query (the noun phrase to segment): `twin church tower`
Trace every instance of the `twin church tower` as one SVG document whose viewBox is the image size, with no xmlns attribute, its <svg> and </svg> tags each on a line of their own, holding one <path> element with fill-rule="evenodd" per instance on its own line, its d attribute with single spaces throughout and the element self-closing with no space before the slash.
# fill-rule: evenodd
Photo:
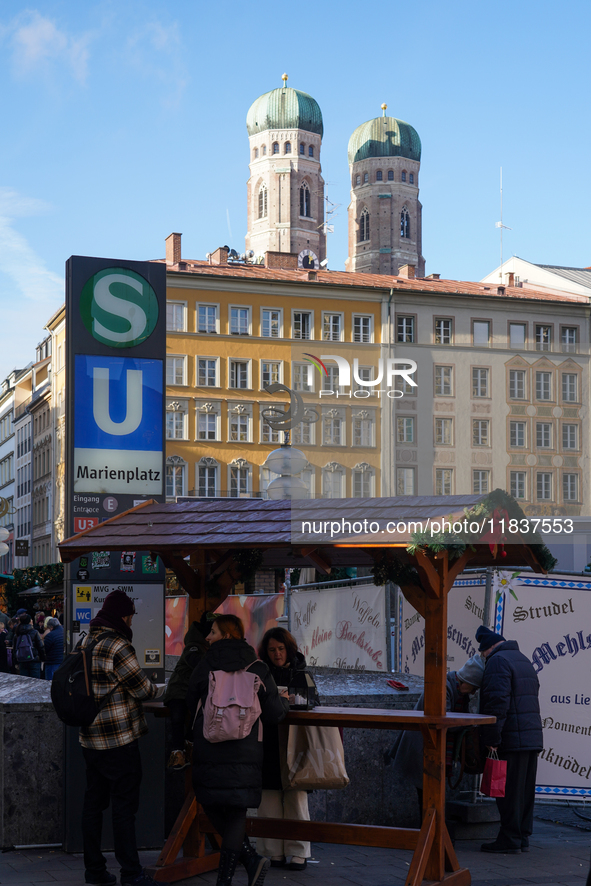
<svg viewBox="0 0 591 886">
<path fill-rule="evenodd" d="M 320 107 L 310 95 L 287 86 L 287 77 L 284 73 L 282 87 L 260 96 L 249 109 L 246 121 L 250 144 L 250 177 L 248 181 L 248 228 L 245 248 L 259 255 L 269 252 L 297 253 L 300 268 L 318 269 L 326 259 L 326 229 L 324 207 L 324 181 L 322 177 L 320 156 L 323 132 L 323 121 Z M 348 209 L 348 248 L 347 271 L 395 275 L 403 265 L 413 265 L 417 276 L 424 276 L 425 264 L 422 254 L 421 204 L 419 200 L 419 180 L 421 144 L 418 134 L 408 123 L 386 115 L 385 103 L 382 115 L 357 127 L 349 140 L 348 153 L 352 197 Z"/>
</svg>

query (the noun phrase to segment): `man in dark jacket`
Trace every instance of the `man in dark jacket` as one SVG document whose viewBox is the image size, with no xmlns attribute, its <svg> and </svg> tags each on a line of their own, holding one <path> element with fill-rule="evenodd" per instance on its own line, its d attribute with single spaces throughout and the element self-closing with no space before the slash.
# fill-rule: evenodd
<svg viewBox="0 0 591 886">
<path fill-rule="evenodd" d="M 501 820 L 499 834 L 494 842 L 483 844 L 480 849 L 485 852 L 512 853 L 529 850 L 529 838 L 533 829 L 533 816 L 538 753 L 544 748 L 539 703 L 539 682 L 532 664 L 520 651 L 516 641 L 506 641 L 503 636 L 481 625 L 476 632 L 476 640 L 480 642 L 479 650 L 486 660 L 480 699 L 480 713 L 497 717 L 496 724 L 481 727 L 481 738 L 487 748 L 497 750 L 500 758 L 507 761 L 505 796 L 496 800 Z"/>
<path fill-rule="evenodd" d="M 46 655 L 43 642 L 38 632 L 31 624 L 31 617 L 26 613 L 20 616 L 18 625 L 15 632 L 13 644 L 13 660 L 19 666 L 19 675 L 35 678 L 41 678 L 41 662 L 45 661 Z"/>
<path fill-rule="evenodd" d="M 45 679 L 51 681 L 56 670 L 63 661 L 64 653 L 64 633 L 63 628 L 57 618 L 50 618 L 48 621 L 49 632 L 43 640 L 46 654 L 45 673 Z"/>
</svg>

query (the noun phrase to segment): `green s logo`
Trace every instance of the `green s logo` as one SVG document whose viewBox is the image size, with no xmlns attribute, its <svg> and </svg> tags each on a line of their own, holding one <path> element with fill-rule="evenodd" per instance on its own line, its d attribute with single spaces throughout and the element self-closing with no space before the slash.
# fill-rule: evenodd
<svg viewBox="0 0 591 886">
<path fill-rule="evenodd" d="M 131 270 L 123 268 L 107 268 L 92 276 L 83 287 L 80 302 L 80 311 L 85 327 L 97 341 L 112 347 L 125 348 L 137 346 L 147 339 L 155 329 L 159 314 L 157 297 L 152 287 L 142 276 Z"/>
</svg>

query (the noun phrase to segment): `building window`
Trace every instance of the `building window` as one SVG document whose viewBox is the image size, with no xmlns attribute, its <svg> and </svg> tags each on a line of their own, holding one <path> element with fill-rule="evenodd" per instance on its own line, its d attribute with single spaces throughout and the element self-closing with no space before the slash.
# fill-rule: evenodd
<svg viewBox="0 0 591 886">
<path fill-rule="evenodd" d="M 168 356 L 166 359 L 166 385 L 186 385 L 186 362 L 187 358 L 183 356 Z"/>
<path fill-rule="evenodd" d="M 201 497 L 215 497 L 218 485 L 217 479 L 218 469 L 217 465 L 205 464 L 198 464 L 198 495 Z"/>
<path fill-rule="evenodd" d="M 208 386 L 217 386 L 217 359 L 213 358 L 198 358 L 198 374 L 197 385 L 201 387 Z"/>
<path fill-rule="evenodd" d="M 353 445 L 367 447 L 373 446 L 373 422 L 370 416 L 364 415 L 355 416 L 353 420 Z"/>
<path fill-rule="evenodd" d="M 363 175 L 363 179 L 364 183 L 368 183 L 369 181 L 369 175 L 366 171 Z"/>
<path fill-rule="evenodd" d="M 381 170 L 378 170 L 376 173 L 376 181 L 382 181 L 383 179 L 383 174 Z"/>
<path fill-rule="evenodd" d="M 518 499 L 526 499 L 526 473 L 522 471 L 512 471 L 510 474 L 510 493 L 513 498 Z"/>
<path fill-rule="evenodd" d="M 230 363 L 230 388 L 245 389 L 249 388 L 248 381 L 248 362 L 231 360 Z"/>
<path fill-rule="evenodd" d="M 398 443 L 415 443 L 415 417 L 397 417 L 396 423 L 397 433 L 396 439 Z"/>
<path fill-rule="evenodd" d="M 277 338 L 280 336 L 281 324 L 281 310 L 262 309 L 262 337 L 273 337 Z"/>
<path fill-rule="evenodd" d="M 408 394 L 416 394 L 416 388 L 411 385 L 405 378 L 398 376 L 395 380 L 394 387 L 395 385 L 395 390 L 400 391 L 405 395 Z M 409 364 L 402 364 L 400 368 L 410 368 Z"/>
<path fill-rule="evenodd" d="M 397 316 L 397 341 L 400 342 L 415 343 L 415 318 L 412 316 Z"/>
<path fill-rule="evenodd" d="M 523 370 L 510 370 L 509 375 L 509 397 L 512 399 L 525 399 L 525 390 L 526 372 Z"/>
<path fill-rule="evenodd" d="M 489 397 L 489 368 L 472 368 L 472 397 L 477 398 L 485 398 Z"/>
<path fill-rule="evenodd" d="M 552 395 L 551 374 L 550 372 L 538 371 L 536 373 L 536 398 L 539 400 L 550 400 Z"/>
<path fill-rule="evenodd" d="M 184 495 L 186 470 L 186 464 L 179 456 L 174 456 L 167 459 L 166 470 L 166 496 L 170 498 Z"/>
<path fill-rule="evenodd" d="M 327 374 L 322 377 L 322 389 L 326 391 L 338 391 L 342 392 L 343 390 L 342 386 L 339 386 L 339 369 L 335 366 L 327 366 Z"/>
<path fill-rule="evenodd" d="M 263 218 L 267 216 L 268 212 L 268 192 L 267 188 L 264 184 L 259 190 L 258 197 L 258 219 Z"/>
<path fill-rule="evenodd" d="M 299 150 L 300 155 L 305 155 L 305 145 L 302 143 L 300 143 Z"/>
<path fill-rule="evenodd" d="M 536 446 L 540 448 L 552 448 L 552 424 L 547 422 L 538 422 L 536 425 Z"/>
<path fill-rule="evenodd" d="M 298 339 L 307 340 L 311 339 L 312 327 L 312 315 L 308 312 L 300 312 L 296 311 L 293 315 L 293 335 L 294 339 Z"/>
<path fill-rule="evenodd" d="M 14 454 L 12 452 L 0 462 L 0 486 L 3 486 L 14 480 Z"/>
<path fill-rule="evenodd" d="M 436 469 L 435 474 L 435 495 L 451 495 L 453 488 L 453 469 Z"/>
<path fill-rule="evenodd" d="M 300 216 L 311 218 L 311 206 L 310 191 L 307 184 L 303 183 L 299 190 L 300 204 Z"/>
<path fill-rule="evenodd" d="M 309 145 L 308 149 L 308 153 L 309 157 L 314 157 L 314 147 L 313 145 Z"/>
<path fill-rule="evenodd" d="M 272 146 L 272 153 L 275 154 L 279 154 L 279 144 L 276 142 L 274 142 Z"/>
<path fill-rule="evenodd" d="M 453 445 L 453 418 L 435 418 L 435 445 Z"/>
<path fill-rule="evenodd" d="M 261 379 L 263 388 L 269 385 L 281 382 L 281 363 L 278 361 L 261 361 Z"/>
<path fill-rule="evenodd" d="M 230 333 L 234 335 L 249 335 L 249 309 L 247 308 L 232 307 L 230 310 Z"/>
<path fill-rule="evenodd" d="M 353 469 L 352 476 L 352 493 L 354 498 L 368 498 L 372 496 L 372 486 L 373 476 L 369 465 L 358 466 L 359 469 Z"/>
<path fill-rule="evenodd" d="M 409 182 L 412 184 L 414 184 L 414 175 L 415 174 L 411 173 L 409 175 Z"/>
<path fill-rule="evenodd" d="M 245 412 L 237 411 L 233 411 L 230 413 L 229 424 L 229 436 L 230 442 L 249 442 L 249 415 Z"/>
<path fill-rule="evenodd" d="M 526 423 L 521 421 L 510 421 L 510 447 L 525 447 L 526 443 Z"/>
<path fill-rule="evenodd" d="M 536 350 L 541 351 L 547 351 L 551 350 L 551 339 L 552 327 L 547 325 L 536 325 L 535 332 Z"/>
<path fill-rule="evenodd" d="M 237 465 L 230 465 L 230 497 L 240 497 L 248 495 L 249 489 L 249 470 L 247 466 Z"/>
<path fill-rule="evenodd" d="M 562 478 L 563 492 L 563 501 L 578 501 L 578 475 L 574 473 L 564 473 Z"/>
<path fill-rule="evenodd" d="M 474 470 L 472 477 L 473 494 L 485 494 L 489 492 L 490 482 L 490 472 L 487 470 Z"/>
<path fill-rule="evenodd" d="M 266 145 L 263 145 L 262 148 L 262 155 L 266 155 L 267 151 L 267 149 Z"/>
<path fill-rule="evenodd" d="M 577 327 L 561 327 L 561 340 L 562 352 L 567 353 L 572 353 L 576 352 L 577 340 Z"/>
<path fill-rule="evenodd" d="M 435 321 L 435 344 L 446 345 L 452 343 L 453 333 L 453 323 L 452 319 L 436 318 Z"/>
<path fill-rule="evenodd" d="M 490 342 L 490 321 L 473 321 L 473 344 L 481 346 L 489 346 Z"/>
<path fill-rule="evenodd" d="M 311 445 L 313 441 L 312 436 L 312 425 L 308 422 L 301 422 L 292 429 L 292 441 L 294 445 Z"/>
<path fill-rule="evenodd" d="M 341 341 L 342 327 L 342 315 L 337 313 L 323 313 L 323 341 Z"/>
<path fill-rule="evenodd" d="M 548 472 L 537 473 L 537 496 L 538 500 L 550 500 L 552 497 L 552 474 Z"/>
<path fill-rule="evenodd" d="M 323 419 L 324 432 L 323 437 L 323 445 L 344 445 L 343 425 L 343 421 L 340 416 L 331 414 L 326 414 Z"/>
<path fill-rule="evenodd" d="M 198 440 L 217 440 L 217 414 L 213 412 L 202 412 L 200 411 L 198 415 Z"/>
<path fill-rule="evenodd" d="M 563 449 L 570 449 L 574 450 L 578 449 L 577 440 L 577 430 L 578 426 L 575 424 L 562 424 L 562 445 Z"/>
<path fill-rule="evenodd" d="M 258 159 L 259 153 L 259 149 L 255 147 L 253 153 L 253 155 L 254 159 Z"/>
<path fill-rule="evenodd" d="M 396 495 L 415 495 L 415 469 L 406 467 L 401 469 L 400 467 L 396 469 Z"/>
<path fill-rule="evenodd" d="M 201 304 L 198 306 L 197 319 L 197 331 L 203 333 L 216 334 L 218 329 L 217 322 L 217 306 Z"/>
<path fill-rule="evenodd" d="M 401 210 L 400 223 L 400 237 L 410 239 L 411 235 L 410 224 L 410 215 L 408 210 L 406 206 Z"/>
<path fill-rule="evenodd" d="M 394 171 L 392 170 L 388 170 L 387 176 L 387 180 L 389 181 L 393 181 L 394 179 Z"/>
<path fill-rule="evenodd" d="M 402 171 L 401 174 L 401 180 L 402 182 L 406 182 L 406 171 Z"/>
<path fill-rule="evenodd" d="M 176 332 L 181 332 L 186 330 L 186 306 L 181 303 L 174 303 L 168 302 L 166 310 L 166 325 L 167 331 Z"/>
<path fill-rule="evenodd" d="M 353 321 L 353 341 L 367 343 L 372 341 L 372 316 L 354 316 Z"/>
<path fill-rule="evenodd" d="M 166 410 L 166 438 L 180 440 L 186 439 L 186 411 L 176 410 Z"/>
<path fill-rule="evenodd" d="M 357 175 L 355 181 L 356 186 L 359 186 L 361 183 L 361 179 L 360 175 Z"/>
<path fill-rule="evenodd" d="M 452 367 L 448 366 L 435 366 L 435 395 L 440 396 L 453 396 L 452 371 Z"/>
<path fill-rule="evenodd" d="M 562 400 L 568 402 L 577 402 L 578 398 L 577 385 L 577 375 L 573 373 L 562 373 Z"/>
<path fill-rule="evenodd" d="M 290 141 L 285 143 L 284 153 L 286 154 L 291 153 L 291 149 L 292 149 Z"/>
<path fill-rule="evenodd" d="M 292 366 L 292 382 L 294 390 L 302 392 L 309 392 L 313 391 L 313 366 L 309 364 L 294 363 Z"/>
<path fill-rule="evenodd" d="M 370 237 L 369 214 L 367 210 L 363 210 L 359 218 L 358 242 L 363 242 L 368 241 Z"/>
<path fill-rule="evenodd" d="M 266 443 L 280 443 L 280 431 L 273 429 L 261 416 L 260 423 L 260 428 L 261 442 Z"/>
<path fill-rule="evenodd" d="M 322 473 L 322 493 L 324 498 L 334 499 L 343 497 L 343 482 L 344 476 L 342 468 L 334 464 L 329 467 L 324 469 Z"/>
<path fill-rule="evenodd" d="M 510 347 L 513 349 L 521 349 L 525 348 L 526 338 L 526 325 L 521 323 L 516 324 L 512 323 L 509 326 Z"/>
<path fill-rule="evenodd" d="M 486 447 L 490 445 L 489 420 L 472 420 L 472 446 Z"/>
</svg>

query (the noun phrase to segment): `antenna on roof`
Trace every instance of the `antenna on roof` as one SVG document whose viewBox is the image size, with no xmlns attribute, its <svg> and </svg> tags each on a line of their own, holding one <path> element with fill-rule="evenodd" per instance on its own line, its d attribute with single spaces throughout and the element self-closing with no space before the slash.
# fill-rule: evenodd
<svg viewBox="0 0 591 886">
<path fill-rule="evenodd" d="M 495 223 L 495 227 L 500 228 L 500 269 L 499 276 L 502 284 L 503 280 L 503 229 L 511 230 L 513 229 L 503 224 L 503 194 L 502 171 L 502 167 L 500 167 L 500 222 Z"/>
</svg>

